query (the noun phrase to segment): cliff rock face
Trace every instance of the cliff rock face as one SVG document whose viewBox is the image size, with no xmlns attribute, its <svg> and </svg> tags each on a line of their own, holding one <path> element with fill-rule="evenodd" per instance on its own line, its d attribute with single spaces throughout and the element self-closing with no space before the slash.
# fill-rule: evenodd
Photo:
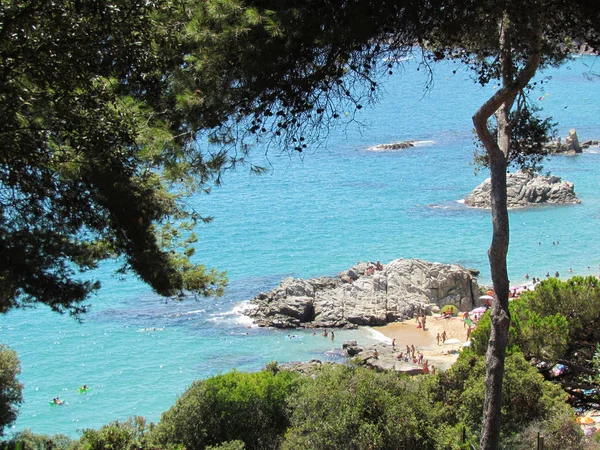
<svg viewBox="0 0 600 450">
<path fill-rule="evenodd" d="M 258 325 L 284 328 L 295 327 L 338 327 L 362 325 L 383 325 L 403 317 L 410 317 L 422 311 L 430 312 L 431 308 L 452 304 L 463 310 L 471 308 L 475 303 L 479 290 L 476 279 L 478 272 L 455 265 L 447 265 L 417 260 L 397 259 L 379 269 L 369 271 L 367 263 L 360 263 L 335 277 L 323 277 L 307 280 L 290 278 L 284 279 L 273 291 L 258 294 L 251 302 L 251 306 L 246 312 Z"/>
<path fill-rule="evenodd" d="M 547 177 L 538 175 L 521 172 L 515 172 L 517 173 L 507 174 L 507 184 L 508 208 L 521 208 L 538 204 L 577 204 L 581 202 L 576 196 L 573 183 L 562 180 L 558 177 L 554 176 Z M 473 207 L 484 208 L 491 208 L 491 196 L 490 198 L 491 186 L 489 177 L 483 183 L 476 187 L 470 195 L 465 200 L 466 204 Z"/>
</svg>

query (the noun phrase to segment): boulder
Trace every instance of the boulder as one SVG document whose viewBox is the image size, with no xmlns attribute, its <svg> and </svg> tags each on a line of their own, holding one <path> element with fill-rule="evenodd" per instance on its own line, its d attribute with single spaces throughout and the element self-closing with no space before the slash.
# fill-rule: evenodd
<svg viewBox="0 0 600 450">
<path fill-rule="evenodd" d="M 507 174 L 507 200 L 509 208 L 520 208 L 542 204 L 576 204 L 581 203 L 574 191 L 574 187 L 573 183 L 563 180 L 556 176 L 543 176 L 533 173 L 519 171 L 519 172 Z M 491 208 L 491 183 L 489 178 L 474 189 L 472 193 L 465 199 L 465 203 L 471 207 L 484 208 Z"/>
<path fill-rule="evenodd" d="M 270 292 L 259 294 L 250 301 L 251 307 L 244 312 L 260 325 L 283 328 L 296 327 L 324 327 L 328 328 L 364 325 L 375 326 L 411 317 L 418 313 L 429 313 L 447 304 L 454 304 L 461 312 L 474 307 L 479 290 L 476 279 L 477 271 L 456 265 L 435 263 L 414 259 L 397 259 L 370 274 L 366 264 L 360 264 L 334 278 L 323 277 L 306 280 L 288 278 Z M 358 277 L 349 283 L 349 272 Z"/>
</svg>

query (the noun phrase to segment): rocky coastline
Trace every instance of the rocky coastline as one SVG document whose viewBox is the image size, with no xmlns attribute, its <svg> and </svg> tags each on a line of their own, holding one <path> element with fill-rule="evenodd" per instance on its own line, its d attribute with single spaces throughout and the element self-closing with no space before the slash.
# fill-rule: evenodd
<svg viewBox="0 0 600 450">
<path fill-rule="evenodd" d="M 559 177 L 555 176 L 544 176 L 533 173 L 519 171 L 519 172 L 507 174 L 507 202 L 509 208 L 523 208 L 535 205 L 550 204 L 578 204 L 581 202 L 576 196 L 573 183 L 563 180 Z M 465 198 L 465 204 L 472 207 L 491 209 L 491 180 L 488 178 L 473 190 L 471 194 Z"/>
<path fill-rule="evenodd" d="M 386 264 L 361 262 L 334 277 L 322 277 L 307 279 L 286 278 L 276 288 L 268 292 L 260 293 L 251 300 L 248 308 L 245 312 L 258 326 L 282 328 L 355 328 L 360 325 L 379 326 L 412 317 L 416 314 L 431 314 L 448 304 L 454 305 L 461 311 L 469 310 L 475 305 L 480 292 L 477 282 L 479 271 L 452 264 L 433 263 L 416 259 L 397 259 Z"/>
</svg>

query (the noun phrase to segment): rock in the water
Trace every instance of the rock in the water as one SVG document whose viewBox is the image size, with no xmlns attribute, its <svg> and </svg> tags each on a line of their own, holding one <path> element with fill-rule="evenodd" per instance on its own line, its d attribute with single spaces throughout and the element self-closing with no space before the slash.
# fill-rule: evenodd
<svg viewBox="0 0 600 450">
<path fill-rule="evenodd" d="M 580 145 L 579 140 L 577 133 L 575 129 L 569 130 L 569 134 L 566 138 L 563 144 L 560 137 L 555 141 L 548 146 L 551 153 L 572 155 L 582 153 L 582 145 Z"/>
<path fill-rule="evenodd" d="M 386 144 L 381 144 L 371 147 L 370 149 L 374 151 L 385 151 L 392 150 L 405 149 L 414 147 L 414 141 L 401 141 L 403 142 L 398 142 Z"/>
<path fill-rule="evenodd" d="M 559 177 L 553 176 L 548 177 L 519 171 L 519 172 L 507 174 L 507 193 L 508 197 L 507 202 L 509 208 L 521 208 L 533 205 L 544 204 L 579 204 L 580 202 L 575 193 L 573 183 L 559 179 Z M 491 183 L 489 177 L 483 183 L 476 187 L 470 195 L 465 199 L 465 203 L 470 206 L 480 208 L 491 208 Z"/>
<path fill-rule="evenodd" d="M 376 270 L 363 262 L 334 278 L 324 277 L 306 280 L 287 278 L 271 292 L 258 294 L 251 302 L 252 306 L 245 313 L 260 325 L 283 328 L 296 327 L 342 327 L 350 325 L 382 325 L 423 312 L 430 313 L 432 308 L 452 304 L 464 311 L 474 306 L 479 292 L 476 277 L 479 272 L 456 265 L 447 265 L 419 260 L 397 259 Z"/>
</svg>

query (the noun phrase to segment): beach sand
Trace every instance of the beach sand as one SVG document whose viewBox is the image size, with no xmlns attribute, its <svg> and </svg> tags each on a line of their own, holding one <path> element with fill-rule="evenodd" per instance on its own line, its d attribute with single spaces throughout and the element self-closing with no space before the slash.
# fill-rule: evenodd
<svg viewBox="0 0 600 450">
<path fill-rule="evenodd" d="M 397 322 L 374 328 L 389 339 L 395 339 L 396 351 L 405 351 L 406 345 L 413 345 L 424 354 L 424 359 L 428 360 L 430 366 L 434 365 L 437 369 L 446 370 L 458 359 L 458 352 L 466 340 L 467 331 L 461 318 L 455 317 L 445 319 L 437 315 L 427 316 L 425 332 L 422 328 L 417 328 L 416 321 L 411 319 L 403 322 Z M 441 333 L 446 330 L 446 339 L 458 340 L 459 342 L 450 344 L 446 343 L 437 345 L 436 335 Z"/>
</svg>

